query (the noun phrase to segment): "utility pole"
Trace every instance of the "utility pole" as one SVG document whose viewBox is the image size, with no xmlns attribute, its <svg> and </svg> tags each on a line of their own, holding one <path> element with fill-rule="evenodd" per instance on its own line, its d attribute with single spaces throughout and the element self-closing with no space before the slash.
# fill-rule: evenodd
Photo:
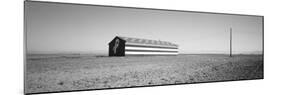
<svg viewBox="0 0 281 95">
<path fill-rule="evenodd" d="M 232 28 L 230 28 L 230 55 L 228 56 L 232 57 Z"/>
</svg>

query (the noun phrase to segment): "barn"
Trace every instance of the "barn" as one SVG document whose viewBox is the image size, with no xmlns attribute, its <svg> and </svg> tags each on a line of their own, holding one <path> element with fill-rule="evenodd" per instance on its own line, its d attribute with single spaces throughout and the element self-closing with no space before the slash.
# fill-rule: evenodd
<svg viewBox="0 0 281 95">
<path fill-rule="evenodd" d="M 126 37 L 117 36 L 108 44 L 109 46 L 109 56 L 120 56 L 137 55 L 178 55 L 178 45 L 170 42 L 157 40 L 153 40 L 136 38 Z"/>
</svg>

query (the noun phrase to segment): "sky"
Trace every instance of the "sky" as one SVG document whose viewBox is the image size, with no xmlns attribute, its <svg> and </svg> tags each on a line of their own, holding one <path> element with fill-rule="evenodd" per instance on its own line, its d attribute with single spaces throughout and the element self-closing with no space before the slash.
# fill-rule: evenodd
<svg viewBox="0 0 281 95">
<path fill-rule="evenodd" d="M 262 30 L 263 22 L 261 16 L 230 15 L 226 14 L 216 14 L 192 12 L 169 11 L 161 10 L 136 9 L 132 8 L 123 8 L 99 6 L 91 6 L 67 4 L 44 3 L 36 2 L 27 2 L 25 6 L 25 28 L 27 49 L 27 53 L 87 53 L 108 54 L 108 43 L 116 36 L 120 36 L 140 38 L 156 40 L 160 40 L 172 42 L 179 45 L 179 53 L 183 54 L 194 53 L 229 53 L 229 33 L 231 27 L 232 29 L 233 46 L 232 48 L 234 53 L 261 53 L 263 49 L 263 28 Z"/>
</svg>

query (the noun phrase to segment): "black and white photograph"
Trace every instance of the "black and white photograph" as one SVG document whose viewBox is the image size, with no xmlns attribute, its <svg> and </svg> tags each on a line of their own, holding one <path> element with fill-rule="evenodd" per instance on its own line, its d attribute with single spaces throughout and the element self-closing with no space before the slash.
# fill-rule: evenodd
<svg viewBox="0 0 281 95">
<path fill-rule="evenodd" d="M 48 93 L 72 91 L 96 90 L 107 89 L 141 87 L 176 85 L 182 84 L 191 85 L 197 83 L 219 82 L 264 79 L 264 17 L 259 15 L 216 13 L 191 11 L 158 9 L 128 7 L 82 4 L 33 1 L 24 1 L 24 24 L 25 54 L 24 65 L 24 94 Z"/>
</svg>

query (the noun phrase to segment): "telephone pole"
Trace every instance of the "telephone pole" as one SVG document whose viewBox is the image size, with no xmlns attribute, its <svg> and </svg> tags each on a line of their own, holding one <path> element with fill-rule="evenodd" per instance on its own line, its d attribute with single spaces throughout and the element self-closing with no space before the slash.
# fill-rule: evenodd
<svg viewBox="0 0 281 95">
<path fill-rule="evenodd" d="M 232 28 L 230 28 L 230 55 L 228 56 L 232 57 Z"/>
</svg>

